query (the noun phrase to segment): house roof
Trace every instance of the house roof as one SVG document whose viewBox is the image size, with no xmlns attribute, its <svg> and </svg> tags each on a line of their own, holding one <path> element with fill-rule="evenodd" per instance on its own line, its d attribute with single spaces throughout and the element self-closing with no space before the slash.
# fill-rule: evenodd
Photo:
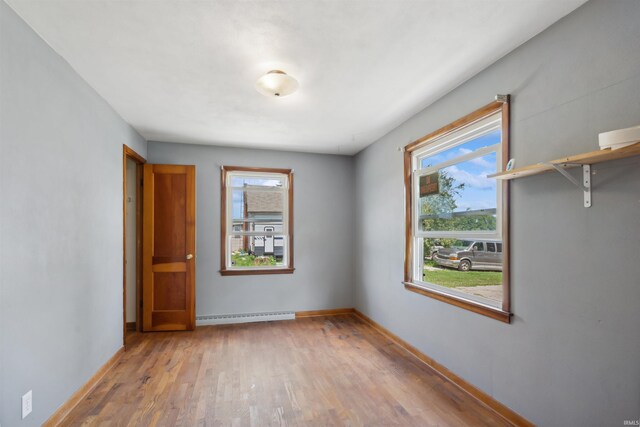
<svg viewBox="0 0 640 427">
<path fill-rule="evenodd" d="M 251 189 L 247 189 L 246 193 L 247 213 L 264 212 L 283 212 L 283 191 L 251 191 Z"/>
</svg>

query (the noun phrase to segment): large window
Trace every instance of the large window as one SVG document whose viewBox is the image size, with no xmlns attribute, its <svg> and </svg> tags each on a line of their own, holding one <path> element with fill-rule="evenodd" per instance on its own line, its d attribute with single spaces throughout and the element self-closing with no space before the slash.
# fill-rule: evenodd
<svg viewBox="0 0 640 427">
<path fill-rule="evenodd" d="M 237 167 L 222 167 L 222 181 L 221 209 L 221 275 L 293 273 L 293 180 L 292 171 L 287 169 L 276 169 Z"/>
<path fill-rule="evenodd" d="M 407 205 L 405 283 L 407 289 L 508 322 L 509 318 L 508 254 L 508 183 L 499 182 L 487 176 L 503 170 L 508 158 L 508 96 L 503 98 L 405 147 L 405 173 Z"/>
</svg>

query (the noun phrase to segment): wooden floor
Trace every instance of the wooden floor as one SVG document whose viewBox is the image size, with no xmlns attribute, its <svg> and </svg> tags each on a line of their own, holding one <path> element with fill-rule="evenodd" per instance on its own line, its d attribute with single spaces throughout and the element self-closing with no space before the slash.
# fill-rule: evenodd
<svg viewBox="0 0 640 427">
<path fill-rule="evenodd" d="M 508 425 L 505 421 L 441 378 L 425 365 L 353 315 L 344 315 L 248 324 L 199 327 L 193 332 L 134 334 L 127 351 L 118 364 L 70 414 L 63 425 L 144 426 L 219 426 L 259 426 L 282 425 L 323 426 L 333 425 L 420 426 Z"/>
</svg>

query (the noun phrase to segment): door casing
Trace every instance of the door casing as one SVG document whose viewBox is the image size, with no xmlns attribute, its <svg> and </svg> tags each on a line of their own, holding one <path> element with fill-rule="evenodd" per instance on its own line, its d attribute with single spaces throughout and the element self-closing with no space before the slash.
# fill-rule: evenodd
<svg viewBox="0 0 640 427">
<path fill-rule="evenodd" d="M 127 328 L 126 323 L 127 287 L 126 276 L 127 246 L 126 241 L 127 235 L 126 231 L 127 179 L 135 179 L 137 183 L 136 212 L 136 318 L 136 331 L 140 331 L 142 310 L 140 308 L 142 277 L 141 260 L 142 262 L 142 180 L 142 168 L 147 160 L 125 144 L 123 144 L 123 344 L 126 349 L 126 336 Z M 137 164 L 135 177 L 127 177 L 127 158 L 132 160 Z"/>
</svg>

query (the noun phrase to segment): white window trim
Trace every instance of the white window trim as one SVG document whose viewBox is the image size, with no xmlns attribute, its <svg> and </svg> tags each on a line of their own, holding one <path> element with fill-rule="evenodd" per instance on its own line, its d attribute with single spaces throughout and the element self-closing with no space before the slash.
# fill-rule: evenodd
<svg viewBox="0 0 640 427">
<path fill-rule="evenodd" d="M 499 112 L 495 112 L 481 119 L 433 140 L 422 148 L 414 151 L 412 155 L 420 158 L 420 160 L 446 150 L 465 143 L 483 134 L 500 129 L 501 118 Z"/>
</svg>

